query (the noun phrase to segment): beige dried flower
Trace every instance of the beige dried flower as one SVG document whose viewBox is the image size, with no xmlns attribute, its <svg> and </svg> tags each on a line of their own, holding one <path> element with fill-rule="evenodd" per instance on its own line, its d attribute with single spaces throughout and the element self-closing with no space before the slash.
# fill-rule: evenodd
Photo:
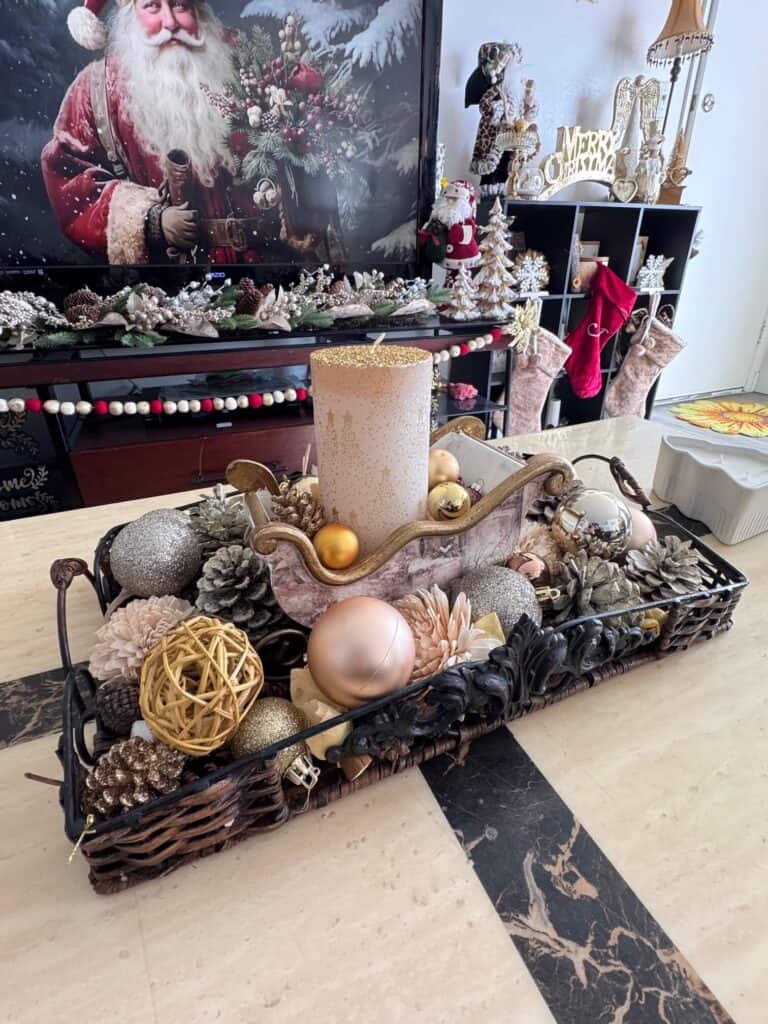
<svg viewBox="0 0 768 1024">
<path fill-rule="evenodd" d="M 412 677 L 414 681 L 427 678 L 448 668 L 466 661 L 484 659 L 491 650 L 498 645 L 497 641 L 472 625 L 471 606 L 465 594 L 460 592 L 451 608 L 447 594 L 434 584 L 429 590 L 422 589 L 396 602 L 395 606 L 405 618 L 413 632 L 416 646 L 416 658 Z"/>
<path fill-rule="evenodd" d="M 192 605 L 187 601 L 171 596 L 153 596 L 146 599 L 134 600 L 117 610 L 96 633 L 96 642 L 90 659 L 90 670 L 95 679 L 105 681 L 120 677 L 129 681 L 138 681 L 141 666 L 146 653 L 160 640 L 162 636 L 192 612 Z"/>
</svg>

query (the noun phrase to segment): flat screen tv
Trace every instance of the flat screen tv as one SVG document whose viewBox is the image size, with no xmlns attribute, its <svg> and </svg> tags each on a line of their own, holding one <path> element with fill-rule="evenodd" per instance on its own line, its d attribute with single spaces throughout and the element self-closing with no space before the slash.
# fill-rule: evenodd
<svg viewBox="0 0 768 1024">
<path fill-rule="evenodd" d="M 1 4 L 0 39 L 7 79 L 0 95 L 0 268 L 4 273 L 32 269 L 89 279 L 98 272 L 141 269 L 151 279 L 172 268 L 242 268 L 260 279 L 279 279 L 302 267 L 328 263 L 340 271 L 377 267 L 389 275 L 418 273 L 417 225 L 426 220 L 433 197 L 441 0 L 33 0 Z"/>
</svg>

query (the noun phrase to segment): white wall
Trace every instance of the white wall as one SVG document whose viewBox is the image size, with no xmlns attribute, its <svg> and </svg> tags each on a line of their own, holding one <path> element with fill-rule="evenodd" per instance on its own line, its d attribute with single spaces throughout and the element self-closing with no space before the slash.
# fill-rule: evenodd
<svg viewBox="0 0 768 1024">
<path fill-rule="evenodd" d="M 694 172 L 684 195 L 686 202 L 704 207 L 699 222 L 705 235 L 702 253 L 690 263 L 675 325 L 689 346 L 664 374 L 658 396 L 662 398 L 746 385 L 765 310 L 765 286 L 768 263 L 768 202 L 764 193 L 768 155 L 764 90 L 764 55 L 768 31 L 768 5 L 760 0 L 724 0 L 721 4 L 703 89 L 715 93 L 716 107 L 709 115 L 699 111 L 689 162 Z M 544 153 L 553 150 L 558 125 L 579 123 L 585 127 L 609 127 L 614 87 L 619 77 L 642 73 L 667 79 L 666 69 L 649 69 L 644 54 L 665 21 L 670 0 L 480 0 L 444 0 L 439 138 L 447 145 L 447 177 L 466 176 L 478 120 L 477 107 L 464 110 L 464 86 L 475 65 L 479 43 L 498 39 L 518 42 L 525 54 L 525 72 L 536 80 L 541 113 L 538 118 Z M 670 129 L 677 128 L 677 110 L 672 110 Z M 676 96 L 681 98 L 685 70 L 678 83 Z"/>
</svg>

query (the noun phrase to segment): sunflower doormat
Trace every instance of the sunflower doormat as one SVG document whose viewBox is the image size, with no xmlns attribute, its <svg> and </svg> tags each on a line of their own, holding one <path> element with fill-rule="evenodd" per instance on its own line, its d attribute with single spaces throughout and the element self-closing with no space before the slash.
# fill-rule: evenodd
<svg viewBox="0 0 768 1024">
<path fill-rule="evenodd" d="M 736 435 L 740 434 L 751 437 L 768 437 L 768 406 L 753 401 L 743 402 L 732 400 L 705 399 L 679 404 L 672 409 L 673 414 L 679 419 L 698 427 L 709 429 L 722 434 Z"/>
</svg>

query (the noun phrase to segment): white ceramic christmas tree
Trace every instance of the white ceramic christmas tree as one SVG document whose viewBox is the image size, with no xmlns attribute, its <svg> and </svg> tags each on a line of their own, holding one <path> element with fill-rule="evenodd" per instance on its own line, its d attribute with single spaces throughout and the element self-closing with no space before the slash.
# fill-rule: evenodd
<svg viewBox="0 0 768 1024">
<path fill-rule="evenodd" d="M 500 199 L 497 197 L 491 211 L 488 224 L 479 229 L 484 237 L 480 244 L 481 258 L 479 267 L 474 280 L 477 291 L 477 304 L 482 316 L 491 319 L 507 319 L 512 312 L 511 300 L 515 297 L 513 276 L 510 270 L 512 263 L 506 254 L 512 249 L 507 237 L 508 222 L 501 205 Z"/>
<path fill-rule="evenodd" d="M 466 321 L 480 318 L 480 312 L 476 304 L 476 290 L 468 268 L 463 264 L 457 269 L 453 287 L 452 296 L 443 313 L 447 318 L 459 321 Z"/>
</svg>

